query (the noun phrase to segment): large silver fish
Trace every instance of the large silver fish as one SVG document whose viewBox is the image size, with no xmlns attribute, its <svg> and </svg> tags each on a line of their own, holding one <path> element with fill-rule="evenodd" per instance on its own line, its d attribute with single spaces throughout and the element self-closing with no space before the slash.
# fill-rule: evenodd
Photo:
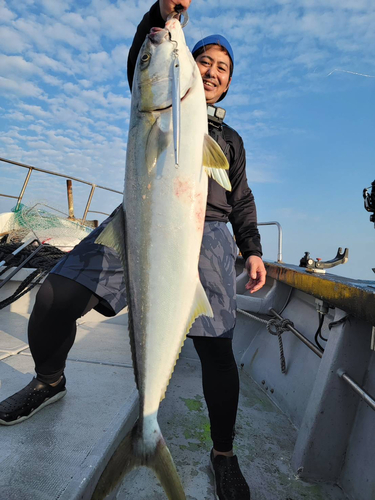
<svg viewBox="0 0 375 500">
<path fill-rule="evenodd" d="M 139 391 L 139 419 L 134 429 L 122 442 L 105 469 L 94 493 L 93 499 L 102 499 L 113 489 L 121 478 L 134 467 L 146 465 L 155 471 L 169 499 L 184 500 L 185 495 L 171 456 L 162 436 L 157 419 L 159 404 L 163 398 L 186 335 L 197 317 L 204 314 L 212 317 L 212 311 L 198 274 L 198 264 L 206 210 L 208 175 L 212 176 L 227 189 L 231 187 L 226 171 L 228 163 L 219 146 L 207 134 L 207 110 L 202 80 L 197 66 L 186 44 L 180 22 L 176 19 L 169 19 L 164 29 L 153 28 L 141 48 L 137 61 L 134 78 L 126 163 L 125 187 L 123 208 L 98 238 L 97 242 L 115 248 L 121 257 L 125 271 L 129 312 L 129 330 L 136 383 Z M 173 120 L 172 100 L 177 88 L 180 94 L 176 105 L 180 107 Z M 178 116 L 178 134 L 172 128 Z"/>
</svg>

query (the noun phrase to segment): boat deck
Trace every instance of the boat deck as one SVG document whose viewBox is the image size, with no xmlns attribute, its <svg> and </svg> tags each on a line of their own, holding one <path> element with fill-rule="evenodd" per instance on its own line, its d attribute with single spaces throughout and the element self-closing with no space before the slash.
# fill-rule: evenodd
<svg viewBox="0 0 375 500">
<path fill-rule="evenodd" d="M 115 318 L 105 318 L 93 311 L 79 321 L 76 343 L 70 353 L 66 369 L 68 394 L 61 401 L 46 408 L 32 418 L 18 425 L 0 428 L 2 451 L 0 461 L 0 500 L 62 500 L 89 499 L 107 459 L 135 421 L 137 409 L 137 395 L 134 382 L 127 331 L 127 315 L 125 311 Z M 346 498 L 340 488 L 334 485 L 316 485 L 305 483 L 296 478 L 290 466 L 290 461 L 297 432 L 288 419 L 245 374 L 241 374 L 241 395 L 237 426 L 236 449 L 245 475 L 251 487 L 253 500 L 341 500 Z M 200 367 L 192 343 L 189 339 L 185 345 L 164 401 L 161 406 L 159 422 L 180 474 L 188 500 L 210 500 L 214 498 L 213 483 L 208 463 L 210 446 L 209 425 L 201 387 Z M 33 375 L 33 362 L 28 349 L 26 331 L 30 308 L 30 297 L 26 296 L 0 312 L 0 399 L 5 398 L 26 385 Z M 146 469 L 139 469 L 126 476 L 118 491 L 110 497 L 118 499 L 166 499 L 152 472 Z"/>
<path fill-rule="evenodd" d="M 235 451 L 238 456 L 242 470 L 251 488 L 251 500 L 342 500 L 347 498 L 337 485 L 308 484 L 296 478 L 291 468 L 290 463 L 297 432 L 288 419 L 269 399 L 247 375 L 241 373 L 241 391 L 236 430 Z M 209 465 L 209 454 L 211 446 L 208 417 L 201 387 L 200 362 L 196 360 L 192 342 L 187 339 L 182 356 L 179 361 L 167 392 L 166 399 L 162 402 L 159 414 L 159 423 L 167 443 L 173 456 L 185 490 L 187 500 L 214 500 L 213 480 Z M 165 500 L 165 494 L 150 470 L 143 468 L 134 471 L 125 477 L 116 499 L 125 500 L 133 498 L 136 490 L 138 500 Z"/>
<path fill-rule="evenodd" d="M 100 466 L 113 451 L 118 442 L 133 424 L 137 415 L 137 395 L 131 363 L 131 356 L 127 334 L 127 313 L 123 312 L 115 318 L 105 318 L 93 311 L 79 321 L 76 340 L 66 367 L 67 385 L 67 394 L 62 400 L 45 408 L 30 419 L 14 426 L 0 426 L 0 439 L 3 447 L 0 456 L 0 500 L 42 500 L 90 498 L 92 486 L 100 476 Z M 26 296 L 0 312 L 0 400 L 4 399 L 26 385 L 34 375 L 34 364 L 27 345 L 27 325 L 29 313 L 24 311 Z"/>
</svg>

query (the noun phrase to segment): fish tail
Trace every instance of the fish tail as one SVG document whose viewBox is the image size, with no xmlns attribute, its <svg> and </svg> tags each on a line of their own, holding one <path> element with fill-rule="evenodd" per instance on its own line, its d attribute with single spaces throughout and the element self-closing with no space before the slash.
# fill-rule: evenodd
<svg viewBox="0 0 375 500">
<path fill-rule="evenodd" d="M 173 500 L 186 500 L 186 498 L 181 481 L 169 450 L 162 436 L 158 444 L 154 455 L 148 466 L 153 469 L 167 495 L 168 499 Z"/>
<path fill-rule="evenodd" d="M 132 446 L 134 431 L 134 427 L 133 430 L 126 435 L 119 445 L 110 459 L 100 477 L 93 494 L 90 500 L 104 500 L 115 488 L 127 473 L 128 473 L 135 468 L 140 466 L 141 462 L 138 457 L 133 455 Z"/>
<path fill-rule="evenodd" d="M 187 500 L 172 457 L 158 426 L 155 430 L 155 444 L 151 447 L 144 442 L 142 435 L 139 431 L 138 423 L 136 423 L 132 431 L 126 435 L 112 456 L 99 479 L 91 500 L 104 500 L 116 487 L 123 478 L 133 469 L 142 466 L 146 466 L 150 468 L 154 471 L 167 495 L 168 499 L 173 500 Z"/>
</svg>

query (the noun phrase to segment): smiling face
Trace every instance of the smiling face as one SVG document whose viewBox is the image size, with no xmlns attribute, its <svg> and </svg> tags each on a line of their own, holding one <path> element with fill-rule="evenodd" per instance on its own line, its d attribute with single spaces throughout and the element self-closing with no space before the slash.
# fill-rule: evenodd
<svg viewBox="0 0 375 500">
<path fill-rule="evenodd" d="M 214 104 L 219 100 L 222 94 L 228 90 L 231 80 L 231 60 L 225 49 L 218 45 L 209 45 L 204 52 L 197 56 L 196 61 L 203 81 L 206 100 L 207 104 Z"/>
</svg>

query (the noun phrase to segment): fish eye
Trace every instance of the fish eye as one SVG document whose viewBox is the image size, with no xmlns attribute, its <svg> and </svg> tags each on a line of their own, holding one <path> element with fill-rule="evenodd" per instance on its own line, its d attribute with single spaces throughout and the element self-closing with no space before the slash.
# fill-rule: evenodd
<svg viewBox="0 0 375 500">
<path fill-rule="evenodd" d="M 144 53 L 141 58 L 142 63 L 145 63 L 149 61 L 151 56 L 150 55 L 149 53 Z"/>
</svg>

